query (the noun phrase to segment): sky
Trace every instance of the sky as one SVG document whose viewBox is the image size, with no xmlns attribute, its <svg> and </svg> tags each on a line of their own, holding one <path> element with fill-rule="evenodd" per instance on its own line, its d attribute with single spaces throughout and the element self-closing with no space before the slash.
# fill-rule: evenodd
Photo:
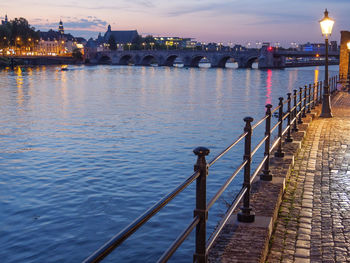
<svg viewBox="0 0 350 263">
<path fill-rule="evenodd" d="M 71 33 L 75 36 L 90 37 L 96 38 L 99 32 L 104 33 L 109 23 L 113 30 L 131 30 L 136 29 L 141 35 L 190 37 L 201 42 L 221 42 L 225 44 L 234 43 L 246 45 L 249 41 L 253 47 L 256 42 L 269 42 L 273 44 L 278 42 L 285 47 L 289 47 L 291 42 L 301 43 L 312 42 L 324 42 L 318 21 L 322 19 L 325 8 L 329 10 L 329 16 L 335 20 L 333 32 L 330 40 L 340 41 L 340 30 L 350 30 L 350 0 L 212 0 L 84 0 L 0 0 L 0 20 L 7 14 L 9 18 L 22 17 L 26 18 L 32 26 L 43 31 L 50 29 L 57 30 L 59 20 L 62 19 L 66 32 Z"/>
</svg>

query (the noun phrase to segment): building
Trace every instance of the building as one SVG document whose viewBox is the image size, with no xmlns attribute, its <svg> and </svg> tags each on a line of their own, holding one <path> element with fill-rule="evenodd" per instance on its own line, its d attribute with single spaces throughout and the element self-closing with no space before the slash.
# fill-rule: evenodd
<svg viewBox="0 0 350 263">
<path fill-rule="evenodd" d="M 61 56 L 70 56 L 75 49 L 79 49 L 84 54 L 84 45 L 87 41 L 83 38 L 76 38 L 70 34 L 64 33 L 64 29 L 63 22 L 60 20 L 58 28 L 58 31 L 51 30 L 44 32 L 39 31 L 40 36 L 40 40 L 38 42 L 35 47 L 34 53 L 38 55 Z"/>
<path fill-rule="evenodd" d="M 308 43 L 301 45 L 300 46 L 300 50 L 302 51 L 319 52 L 321 52 L 320 53 L 325 51 L 325 43 L 309 43 L 308 41 Z M 329 47 L 329 51 L 336 51 L 338 50 L 337 41 L 331 41 Z"/>
<path fill-rule="evenodd" d="M 184 48 L 192 48 L 196 46 L 197 42 L 192 40 L 191 38 L 170 37 L 155 37 L 155 42 L 160 45 L 165 45 L 168 47 L 173 47 L 181 49 Z"/>
<path fill-rule="evenodd" d="M 106 32 L 103 37 L 103 41 L 104 43 L 108 43 L 110 40 L 110 38 L 114 38 L 116 44 L 118 49 L 122 49 L 124 45 L 128 44 L 129 43 L 133 43 L 137 38 L 139 36 L 137 30 L 124 30 L 112 31 L 110 26 L 109 24 Z M 101 35 L 99 35 L 100 41 L 101 39 Z"/>
</svg>

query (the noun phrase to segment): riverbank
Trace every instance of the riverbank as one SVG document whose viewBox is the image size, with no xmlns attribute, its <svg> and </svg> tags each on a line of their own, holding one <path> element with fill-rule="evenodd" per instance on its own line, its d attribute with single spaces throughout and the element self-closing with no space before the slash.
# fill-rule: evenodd
<svg viewBox="0 0 350 263">
<path fill-rule="evenodd" d="M 274 179 L 270 182 L 256 180 L 252 187 L 252 195 L 251 204 L 257 220 L 253 223 L 239 223 L 234 214 L 228 223 L 209 256 L 209 262 L 327 262 L 345 262 L 350 256 L 348 252 L 349 227 L 347 214 L 349 210 L 348 200 L 350 199 L 347 188 L 348 183 L 349 151 L 349 136 L 347 136 L 349 128 L 349 115 L 350 96 L 347 92 L 341 91 L 336 94 L 332 100 L 334 118 L 318 118 L 322 106 L 318 107 L 303 119 L 303 124 L 298 127 L 299 131 L 293 134 L 293 143 L 285 143 L 285 158 L 273 158 L 270 168 Z"/>
<path fill-rule="evenodd" d="M 72 57 L 60 57 L 56 56 L 36 57 L 35 56 L 31 57 L 27 56 L 29 57 L 0 57 L 0 67 L 4 67 L 25 66 L 29 66 L 48 65 L 52 65 L 73 64 L 82 64 L 83 62 L 84 61 L 79 61 Z"/>
</svg>

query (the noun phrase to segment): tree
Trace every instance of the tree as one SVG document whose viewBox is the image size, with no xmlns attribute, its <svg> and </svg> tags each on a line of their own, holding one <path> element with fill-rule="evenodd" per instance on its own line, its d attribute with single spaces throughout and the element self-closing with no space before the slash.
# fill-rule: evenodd
<svg viewBox="0 0 350 263">
<path fill-rule="evenodd" d="M 111 35 L 108 40 L 109 48 L 111 50 L 116 50 L 117 48 L 117 44 L 115 39 L 113 35 Z"/>
<path fill-rule="evenodd" d="M 33 46 L 36 41 L 40 39 L 39 32 L 35 31 L 35 28 L 30 26 L 28 22 L 25 18 L 16 18 L 12 20 L 5 24 L 0 25 L 0 47 L 7 47 L 10 45 L 19 47 L 26 46 Z"/>
</svg>

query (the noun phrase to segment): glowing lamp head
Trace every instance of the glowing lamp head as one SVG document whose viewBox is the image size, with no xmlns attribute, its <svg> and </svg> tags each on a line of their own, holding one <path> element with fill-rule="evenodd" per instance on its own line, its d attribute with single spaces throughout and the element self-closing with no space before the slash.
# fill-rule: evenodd
<svg viewBox="0 0 350 263">
<path fill-rule="evenodd" d="M 273 52 L 273 47 L 271 46 L 270 46 L 266 49 L 271 52 L 272 50 Z"/>
<path fill-rule="evenodd" d="M 334 20 L 329 17 L 328 18 L 328 13 L 327 8 L 324 13 L 324 17 L 323 19 L 319 21 L 321 26 L 322 34 L 323 35 L 326 37 L 329 37 L 327 36 L 331 35 L 334 22 Z"/>
<path fill-rule="evenodd" d="M 347 43 L 347 48 L 350 52 L 350 41 L 348 42 Z"/>
</svg>

